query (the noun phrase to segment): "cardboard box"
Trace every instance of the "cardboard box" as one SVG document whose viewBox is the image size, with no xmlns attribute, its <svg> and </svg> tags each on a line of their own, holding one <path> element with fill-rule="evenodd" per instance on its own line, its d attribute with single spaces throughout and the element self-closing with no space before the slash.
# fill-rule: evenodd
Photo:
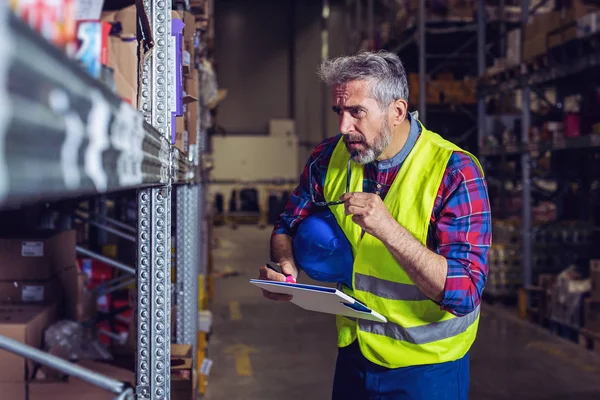
<svg viewBox="0 0 600 400">
<path fill-rule="evenodd" d="M 184 117 L 176 117 L 176 123 L 175 128 L 176 136 L 175 145 L 179 150 L 185 154 L 188 149 L 189 143 L 187 135 L 187 132 L 185 128 L 185 121 Z"/>
<path fill-rule="evenodd" d="M 184 39 L 187 41 L 193 41 L 196 29 L 195 26 L 195 16 L 190 12 L 184 12 L 183 17 L 183 21 L 185 25 L 184 30 Z"/>
<path fill-rule="evenodd" d="M 56 320 L 57 310 L 57 305 L 34 306 L 32 305 L 12 305 L 8 306 L 0 306 L 0 334 L 7 337 L 36 348 L 41 348 L 43 340 L 43 333 L 46 328 Z M 0 350 L 0 382 L 26 382 L 31 375 L 33 370 L 33 362 L 27 360 L 10 352 Z"/>
<path fill-rule="evenodd" d="M 57 276 L 45 281 L 38 280 L 22 281 L 0 281 L 0 304 L 20 304 L 24 303 L 39 304 L 48 304 L 57 303 L 62 300 L 62 290 L 59 278 Z"/>
<path fill-rule="evenodd" d="M 132 5 L 119 10 L 103 12 L 101 16 L 101 20 L 109 23 L 120 22 L 122 27 L 121 36 L 126 36 L 136 38 L 137 36 L 137 11 L 135 5 Z"/>
<path fill-rule="evenodd" d="M 0 398 L 4 399 L 17 400 L 23 400 L 27 399 L 26 390 L 26 382 L 18 383 L 10 383 L 0 382 Z"/>
<path fill-rule="evenodd" d="M 0 268 L 0 281 L 48 280 L 53 277 L 55 273 L 67 266 L 74 265 L 75 255 L 75 231 L 71 230 L 56 234 L 43 234 L 27 238 L 0 238 L 0 259 L 2 264 Z"/>
<path fill-rule="evenodd" d="M 193 348 L 191 345 L 185 344 L 171 344 L 171 357 L 172 359 L 177 358 L 189 358 L 191 359 L 193 355 L 192 354 Z"/>
<path fill-rule="evenodd" d="M 138 76 L 138 44 L 136 40 L 125 40 L 113 36 L 109 38 L 108 51 L 108 66 L 114 70 L 114 80 L 118 95 L 125 101 L 130 103 L 136 110 L 138 106 L 138 89 L 139 85 Z"/>
<path fill-rule="evenodd" d="M 507 37 L 507 43 L 506 64 L 508 67 L 515 66 L 520 64 L 521 50 L 521 29 L 514 29 L 509 31 Z"/>
<path fill-rule="evenodd" d="M 198 83 L 199 81 L 198 70 L 195 69 L 191 71 L 189 76 L 185 79 L 185 90 L 186 94 L 196 99 L 197 100 L 199 96 L 199 87 Z"/>
<path fill-rule="evenodd" d="M 171 344 L 171 399 L 176 400 L 191 400 L 194 389 L 192 365 L 192 352 L 193 350 L 191 345 Z"/>
<path fill-rule="evenodd" d="M 104 390 L 75 378 L 71 378 L 66 382 L 47 382 L 33 381 L 29 383 L 29 400 L 107 400 L 116 397 Z M 135 376 L 134 372 L 106 363 L 98 362 L 87 360 L 81 360 L 78 364 L 84 367 L 117 380 L 131 383 L 135 383 Z"/>
<path fill-rule="evenodd" d="M 198 102 L 187 104 L 186 109 L 186 129 L 188 133 L 189 145 L 190 147 L 197 144 L 198 134 Z"/>
</svg>

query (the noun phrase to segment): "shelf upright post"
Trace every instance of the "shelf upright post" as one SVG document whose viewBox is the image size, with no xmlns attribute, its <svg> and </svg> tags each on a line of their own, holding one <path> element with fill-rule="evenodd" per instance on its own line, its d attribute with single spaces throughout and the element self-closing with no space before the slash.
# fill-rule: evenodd
<svg viewBox="0 0 600 400">
<path fill-rule="evenodd" d="M 486 56 L 485 52 L 486 38 L 485 4 L 485 0 L 478 0 L 477 9 L 477 71 L 480 82 L 486 71 Z M 485 134 L 485 95 L 480 89 L 477 94 L 477 120 L 478 128 L 477 132 L 478 144 L 481 148 Z M 481 161 L 484 162 L 483 158 Z"/>
<path fill-rule="evenodd" d="M 369 47 L 375 47 L 374 42 L 375 44 L 375 39 L 374 16 L 374 0 L 367 0 L 367 36 L 369 43 Z"/>
<path fill-rule="evenodd" d="M 355 14 L 356 44 L 355 51 L 361 49 L 362 45 L 362 40 L 363 34 L 362 30 L 363 28 L 362 21 L 363 17 L 362 12 L 362 0 L 355 0 L 356 2 Z"/>
<path fill-rule="evenodd" d="M 138 190 L 138 247 L 137 284 L 138 292 L 137 329 L 136 394 L 138 399 L 161 400 L 168 400 L 170 395 L 171 291 L 171 173 L 166 185 Z M 147 121 L 170 141 L 171 133 L 171 105 L 175 98 L 172 92 L 176 89 L 170 79 L 174 72 L 171 44 L 171 1 L 159 0 L 144 0 L 144 7 L 151 25 L 154 42 L 153 54 L 144 61 L 142 83 L 141 109 Z"/>
<path fill-rule="evenodd" d="M 176 297 L 177 301 L 176 318 L 176 330 L 175 339 L 177 343 L 191 345 L 195 347 L 197 326 L 197 298 L 198 262 L 195 254 L 197 245 L 195 240 L 198 228 L 196 212 L 197 206 L 196 191 L 196 185 L 181 185 L 176 187 L 176 219 Z"/>
<path fill-rule="evenodd" d="M 426 30 L 425 0 L 419 0 L 418 30 L 419 62 L 419 120 L 426 126 L 426 84 L 428 79 L 426 75 L 426 35 L 425 28 Z"/>
<path fill-rule="evenodd" d="M 351 14 L 352 0 L 345 0 L 345 11 L 344 15 L 345 21 L 345 35 L 346 39 L 345 46 L 345 50 L 346 54 L 354 53 L 355 49 L 353 45 L 352 20 Z"/>
<path fill-rule="evenodd" d="M 522 261 L 523 269 L 523 286 L 529 286 L 532 282 L 532 244 L 531 237 L 532 223 L 530 166 L 531 158 L 528 150 L 530 121 L 530 87 L 525 79 L 522 90 L 521 140 L 524 150 L 521 156 L 522 180 L 522 216 L 523 238 L 523 257 Z M 522 9 L 521 20 L 521 47 L 520 60 L 521 68 L 524 68 L 524 44 L 525 30 L 529 16 L 529 0 L 523 0 L 521 4 Z"/>
</svg>

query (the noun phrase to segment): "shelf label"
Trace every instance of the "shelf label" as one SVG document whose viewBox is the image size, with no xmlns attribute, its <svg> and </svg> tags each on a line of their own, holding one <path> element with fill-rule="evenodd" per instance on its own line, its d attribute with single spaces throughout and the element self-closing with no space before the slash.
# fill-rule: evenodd
<svg viewBox="0 0 600 400">
<path fill-rule="evenodd" d="M 108 180 L 104 169 L 102 156 L 104 151 L 110 149 L 110 144 L 108 135 L 111 113 L 109 105 L 100 92 L 96 90 L 91 90 L 90 97 L 92 107 L 88 116 L 87 129 L 89 136 L 89 143 L 86 150 L 85 157 L 85 171 L 94 184 L 96 190 L 102 192 L 106 191 L 108 184 Z"/>
<path fill-rule="evenodd" d="M 125 186 L 141 184 L 143 180 L 142 171 L 142 165 L 144 156 L 143 149 L 144 130 L 142 114 L 126 103 L 122 103 L 111 127 L 111 143 L 113 148 L 119 151 L 119 155 L 117 161 L 117 174 L 120 185 Z"/>
<path fill-rule="evenodd" d="M 26 285 L 22 287 L 22 302 L 38 302 L 44 300 L 44 286 Z"/>
<path fill-rule="evenodd" d="M 44 243 L 37 241 L 23 241 L 22 244 L 22 253 L 21 251 L 23 257 L 44 257 Z"/>
<path fill-rule="evenodd" d="M 206 358 L 204 358 L 200 367 L 200 373 L 205 376 L 209 376 L 213 364 L 213 360 Z"/>
</svg>

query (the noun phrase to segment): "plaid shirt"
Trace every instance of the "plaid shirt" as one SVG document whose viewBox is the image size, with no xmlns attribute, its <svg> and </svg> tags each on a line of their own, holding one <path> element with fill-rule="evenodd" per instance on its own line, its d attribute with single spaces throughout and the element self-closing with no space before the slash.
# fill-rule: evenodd
<svg viewBox="0 0 600 400">
<path fill-rule="evenodd" d="M 450 158 L 438 191 L 430 221 L 427 242 L 427 248 L 447 258 L 448 270 L 443 299 L 440 304 L 441 308 L 458 316 L 469 314 L 480 304 L 488 271 L 487 258 L 491 243 L 491 214 L 486 183 L 478 167 L 472 159 L 463 153 L 454 152 Z M 321 210 L 312 203 L 309 188 L 309 174 L 308 167 L 313 160 L 320 158 L 313 166 L 311 183 L 314 189 L 315 201 L 324 201 L 323 192 L 324 182 L 330 157 L 341 135 L 326 139 L 315 148 L 307 163 L 301 176 L 299 184 L 291 194 L 288 204 L 274 228 L 273 234 L 284 234 L 293 235 L 299 223 L 313 212 Z M 393 159 L 368 164 L 364 166 L 363 192 L 378 193 L 384 199 L 402 164 L 394 165 Z M 420 125 L 411 123 L 411 133 L 409 139 L 399 155 L 404 160 L 420 134 Z"/>
</svg>

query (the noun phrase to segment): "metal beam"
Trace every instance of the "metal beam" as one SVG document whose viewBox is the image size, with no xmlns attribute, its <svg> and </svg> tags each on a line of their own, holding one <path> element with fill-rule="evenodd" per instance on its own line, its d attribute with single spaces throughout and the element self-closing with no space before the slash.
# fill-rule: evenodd
<svg viewBox="0 0 600 400">
<path fill-rule="evenodd" d="M 357 50 L 361 48 L 362 40 L 362 28 L 363 30 L 362 21 L 362 0 L 356 0 L 355 19 L 356 33 L 356 48 Z"/>
<path fill-rule="evenodd" d="M 485 0 L 478 0 L 477 9 L 477 73 L 480 80 L 485 75 L 486 69 L 486 29 L 485 6 Z M 479 146 L 482 144 L 483 138 L 486 134 L 485 129 L 485 95 L 478 90 L 477 97 L 477 135 L 478 139 L 477 142 Z"/>
<path fill-rule="evenodd" d="M 113 286 L 110 286 L 105 289 L 104 289 L 100 292 L 103 294 L 108 294 L 124 288 L 133 284 L 135 284 L 135 278 L 131 278 Z"/>
<path fill-rule="evenodd" d="M 523 285 L 526 287 L 532 284 L 532 268 L 533 260 L 531 235 L 532 221 L 531 194 L 531 172 L 530 168 L 531 156 L 529 152 L 524 152 L 521 156 L 522 180 L 522 208 L 523 242 L 522 260 L 523 270 Z M 521 142 L 525 148 L 529 142 L 529 130 L 531 122 L 530 107 L 530 88 L 526 82 L 522 90 L 522 106 L 521 129 Z M 521 5 L 522 9 L 521 21 L 522 27 L 522 32 L 524 32 L 529 18 L 529 0 L 523 0 Z M 521 64 L 524 64 L 524 33 L 521 36 Z"/>
<path fill-rule="evenodd" d="M 118 398 L 123 399 L 133 400 L 133 392 L 132 388 L 120 381 L 107 377 L 89 369 L 80 366 L 22 343 L 13 339 L 0 335 L 0 348 L 16 354 L 20 356 L 38 363 L 60 371 L 68 375 L 79 379 L 117 395 L 124 396 Z"/>
<path fill-rule="evenodd" d="M 129 231 L 136 234 L 136 227 L 132 226 L 128 224 L 106 216 L 98 216 L 99 221 L 106 222 L 124 230 Z M 89 210 L 84 209 L 80 207 L 76 212 L 83 218 L 90 219 L 90 215 Z"/>
<path fill-rule="evenodd" d="M 374 24 L 374 0 L 367 0 L 367 36 L 369 44 L 369 46 L 374 46 L 375 33 Z"/>
<path fill-rule="evenodd" d="M 125 239 L 135 243 L 136 241 L 136 237 L 130 234 L 121 231 L 117 229 L 101 223 L 95 221 L 89 218 L 85 218 L 80 216 L 75 216 L 85 222 L 86 222 L 90 225 L 95 227 L 103 231 L 108 232 Z"/>
<path fill-rule="evenodd" d="M 426 64 L 426 38 L 425 25 L 426 19 L 425 0 L 419 0 L 418 30 L 419 40 L 418 38 L 419 52 L 419 106 L 418 108 L 420 121 L 426 126 L 426 99 L 427 95 L 426 88 L 427 77 Z"/>
<path fill-rule="evenodd" d="M 137 273 L 135 269 L 127 265 L 113 259 L 94 252 L 80 246 L 76 246 L 76 252 L 78 253 L 97 260 L 105 263 L 108 265 L 128 273 L 133 274 Z"/>
</svg>

